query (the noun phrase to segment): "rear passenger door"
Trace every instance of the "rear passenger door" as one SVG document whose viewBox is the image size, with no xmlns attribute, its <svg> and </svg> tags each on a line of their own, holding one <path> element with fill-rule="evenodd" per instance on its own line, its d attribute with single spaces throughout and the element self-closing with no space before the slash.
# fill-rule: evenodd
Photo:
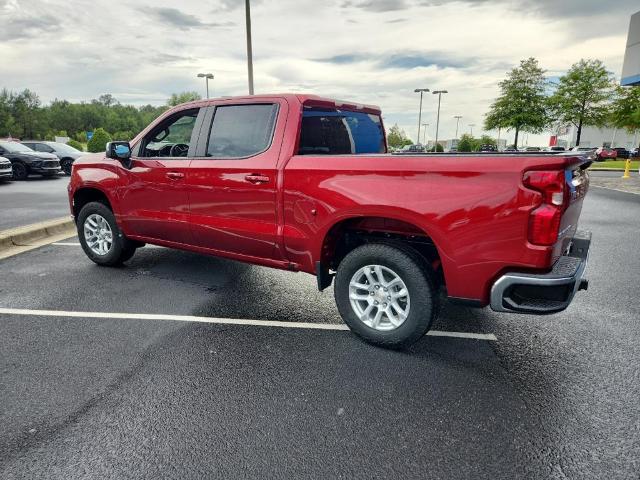
<svg viewBox="0 0 640 480">
<path fill-rule="evenodd" d="M 197 246 L 219 251 L 270 259 L 280 257 L 276 250 L 278 231 L 277 193 L 278 171 L 277 167 L 288 109 L 286 101 L 275 97 L 272 101 L 263 99 L 259 102 L 222 103 L 210 108 L 201 129 L 196 157 L 191 161 L 187 181 L 189 191 L 191 228 L 194 241 Z"/>
</svg>

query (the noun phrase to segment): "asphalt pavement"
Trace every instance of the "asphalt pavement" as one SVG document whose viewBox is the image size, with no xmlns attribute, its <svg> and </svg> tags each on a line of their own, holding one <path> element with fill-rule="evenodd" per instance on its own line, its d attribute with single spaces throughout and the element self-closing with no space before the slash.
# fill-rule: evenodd
<svg viewBox="0 0 640 480">
<path fill-rule="evenodd" d="M 68 176 L 46 177 L 32 176 L 24 181 L 0 181 L 0 231 L 7 229 L 62 217 L 69 215 L 69 203 L 67 195 Z"/>
<path fill-rule="evenodd" d="M 640 221 L 640 196 L 593 187 L 586 199 L 580 226 L 593 231 L 588 292 L 580 292 L 567 312 L 545 317 L 514 315 L 447 305 L 434 329 L 439 332 L 494 334 L 496 341 L 469 337 L 427 336 L 404 353 L 369 346 L 341 327 L 330 289 L 319 294 L 313 277 L 159 248 L 143 247 L 124 268 L 101 268 L 91 263 L 72 239 L 0 261 L 0 309 L 0 318 L 0 478 L 114 478 L 443 478 L 638 479 L 640 460 L 640 335 L 638 228 Z M 286 326 L 219 324 L 216 318 L 280 321 Z M 300 322 L 323 325 L 336 330 L 289 328 Z M 198 323 L 181 316 L 208 317 L 215 323 Z M 164 314 L 155 320 L 140 314 Z"/>
</svg>

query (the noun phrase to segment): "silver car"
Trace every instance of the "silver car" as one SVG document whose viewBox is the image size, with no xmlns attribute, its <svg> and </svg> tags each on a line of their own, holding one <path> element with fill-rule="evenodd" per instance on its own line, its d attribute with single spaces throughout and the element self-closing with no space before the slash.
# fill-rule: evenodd
<svg viewBox="0 0 640 480">
<path fill-rule="evenodd" d="M 0 181 L 5 180 L 12 179 L 13 176 L 12 167 L 11 161 L 4 157 L 0 157 Z"/>
</svg>

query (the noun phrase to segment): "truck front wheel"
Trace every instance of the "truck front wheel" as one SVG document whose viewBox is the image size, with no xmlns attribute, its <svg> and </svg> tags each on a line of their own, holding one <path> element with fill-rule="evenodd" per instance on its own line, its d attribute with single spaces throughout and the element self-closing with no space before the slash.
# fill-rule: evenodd
<svg viewBox="0 0 640 480">
<path fill-rule="evenodd" d="M 350 329 L 368 342 L 380 346 L 391 348 L 404 348 L 416 342 L 428 331 L 439 310 L 439 302 L 433 279 L 419 254 L 409 247 L 404 248 L 386 244 L 365 244 L 350 252 L 341 262 L 337 271 L 334 292 L 338 309 L 343 319 Z"/>
<path fill-rule="evenodd" d="M 80 242 L 85 254 L 94 262 L 99 265 L 106 266 L 118 265 L 132 257 L 136 249 L 136 243 L 126 238 L 119 228 L 112 212 L 107 206 L 99 202 L 91 202 L 84 206 L 79 213 L 77 221 L 77 229 Z"/>
</svg>

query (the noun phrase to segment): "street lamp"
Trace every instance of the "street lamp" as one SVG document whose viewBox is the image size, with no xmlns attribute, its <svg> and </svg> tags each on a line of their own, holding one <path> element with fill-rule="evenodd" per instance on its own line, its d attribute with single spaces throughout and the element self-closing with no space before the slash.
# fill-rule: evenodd
<svg viewBox="0 0 640 480">
<path fill-rule="evenodd" d="M 463 116 L 457 115 L 452 118 L 455 118 L 457 121 L 456 126 L 456 130 L 455 139 L 458 139 L 458 134 L 459 122 L 462 117 Z"/>
<path fill-rule="evenodd" d="M 199 78 L 205 78 L 206 86 L 206 97 L 208 100 L 209 96 L 209 90 L 208 83 L 209 79 L 213 80 L 214 79 L 214 75 L 210 73 L 198 73 L 197 76 Z"/>
<path fill-rule="evenodd" d="M 431 93 L 436 94 L 438 94 L 438 102 L 437 119 L 436 128 L 435 143 L 434 147 L 436 154 L 437 152 L 438 141 L 439 125 L 440 106 L 441 102 L 441 95 L 449 92 L 446 90 L 438 90 Z"/>
<path fill-rule="evenodd" d="M 423 128 L 424 126 L 423 144 L 424 145 L 426 145 L 427 127 L 431 124 L 426 123 L 422 123 Z"/>
<path fill-rule="evenodd" d="M 473 136 L 473 127 L 476 125 L 474 124 L 468 124 L 468 125 L 470 128 L 470 134 L 472 138 Z"/>
<path fill-rule="evenodd" d="M 250 0 L 245 0 L 246 27 L 247 53 L 248 77 L 249 95 L 253 95 L 254 93 L 253 68 L 252 55 L 251 24 L 250 11 Z"/>
<path fill-rule="evenodd" d="M 418 128 L 418 132 L 417 141 L 419 144 L 420 137 L 421 119 L 422 107 L 423 93 L 427 92 L 431 91 L 427 88 L 418 88 L 413 91 L 416 93 L 420 93 L 420 104 L 419 111 Z"/>
</svg>

